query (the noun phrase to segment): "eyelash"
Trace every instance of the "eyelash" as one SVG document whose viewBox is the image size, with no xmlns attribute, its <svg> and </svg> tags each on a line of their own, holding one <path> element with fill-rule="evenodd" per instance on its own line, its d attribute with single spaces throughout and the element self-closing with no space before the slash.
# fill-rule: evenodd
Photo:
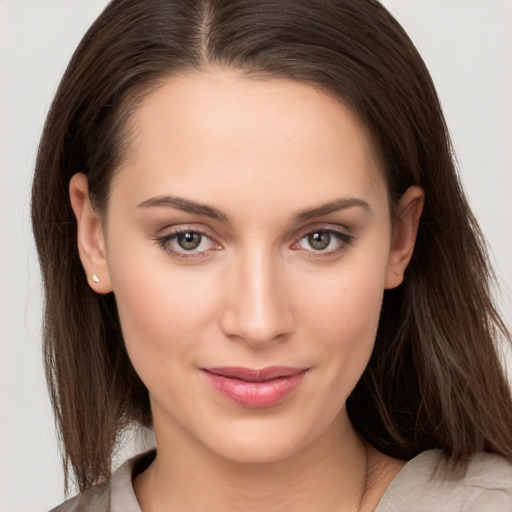
<svg viewBox="0 0 512 512">
<path fill-rule="evenodd" d="M 312 248 L 304 250 L 309 258 L 318 259 L 328 259 L 335 258 L 340 255 L 352 245 L 354 241 L 354 236 L 350 235 L 344 231 L 331 228 L 320 227 L 316 229 L 310 229 L 301 235 L 297 242 L 291 245 L 293 246 L 298 246 L 298 244 L 309 236 L 315 234 L 319 234 L 328 235 L 337 240 L 338 244 L 336 248 L 329 250 L 316 250 Z M 328 242 L 331 243 L 332 239 Z"/>
<path fill-rule="evenodd" d="M 197 252 L 183 250 L 181 251 L 177 250 L 172 247 L 172 242 L 176 240 L 180 234 L 196 234 L 211 240 L 212 238 L 203 230 L 195 228 L 193 229 L 181 228 L 162 236 L 155 237 L 155 240 L 165 251 L 178 260 L 203 258 L 207 258 L 211 255 L 207 253 L 209 250 Z M 212 250 L 218 250 L 222 247 L 212 240 L 212 245 L 216 245 Z"/>
<path fill-rule="evenodd" d="M 210 250 L 219 250 L 223 247 L 214 241 L 205 231 L 197 228 L 191 229 L 183 228 L 174 231 L 165 235 L 153 238 L 165 251 L 173 257 L 179 260 L 192 259 L 205 259 L 211 257 Z M 291 247 L 298 251 L 301 250 L 298 244 L 312 234 L 319 234 L 328 235 L 334 238 L 338 241 L 338 247 L 327 251 L 321 249 L 316 251 L 314 248 L 302 250 L 308 254 L 308 257 L 314 259 L 327 259 L 334 258 L 338 256 L 353 244 L 355 237 L 343 231 L 331 228 L 318 228 L 316 229 L 310 229 L 302 234 L 297 241 L 293 243 Z M 172 247 L 172 242 L 176 240 L 180 234 L 187 234 L 187 233 L 201 236 L 210 240 L 213 247 L 203 251 L 196 252 L 183 249 L 178 251 Z"/>
</svg>

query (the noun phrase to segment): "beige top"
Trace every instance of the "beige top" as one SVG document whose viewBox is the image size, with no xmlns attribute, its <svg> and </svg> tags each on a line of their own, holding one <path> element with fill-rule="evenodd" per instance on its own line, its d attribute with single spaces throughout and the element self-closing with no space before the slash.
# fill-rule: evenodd
<svg viewBox="0 0 512 512">
<path fill-rule="evenodd" d="M 472 457 L 465 475 L 457 478 L 447 472 L 441 450 L 429 450 L 422 453 L 407 463 L 387 489 L 374 512 L 512 512 L 512 464 L 500 456 L 491 454 L 479 454 Z M 132 485 L 133 476 L 139 474 L 151 463 L 155 455 L 155 451 L 150 451 L 126 461 L 112 476 L 110 482 L 98 485 L 55 508 L 50 512 L 141 512 Z"/>
</svg>

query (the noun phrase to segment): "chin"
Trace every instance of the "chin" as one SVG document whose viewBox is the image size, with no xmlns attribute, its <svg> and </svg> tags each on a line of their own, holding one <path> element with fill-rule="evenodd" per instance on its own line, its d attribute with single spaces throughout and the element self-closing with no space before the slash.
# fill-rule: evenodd
<svg viewBox="0 0 512 512">
<path fill-rule="evenodd" d="M 284 443 L 278 440 L 258 439 L 243 441 L 233 441 L 224 445 L 218 445 L 212 448 L 217 455 L 231 462 L 241 464 L 257 464 L 276 463 L 292 456 L 299 451 L 299 447 L 295 446 L 291 443 Z"/>
<path fill-rule="evenodd" d="M 256 464 L 275 463 L 289 458 L 300 452 L 313 443 L 317 437 L 316 433 L 299 428 L 292 428 L 300 426 L 291 424 L 284 425 L 274 421 L 265 422 L 256 425 L 251 421 L 245 421 L 233 426 L 228 430 L 220 430 L 216 432 L 211 432 L 212 436 L 205 443 L 210 450 L 219 456 L 231 462 L 243 464 Z"/>
</svg>

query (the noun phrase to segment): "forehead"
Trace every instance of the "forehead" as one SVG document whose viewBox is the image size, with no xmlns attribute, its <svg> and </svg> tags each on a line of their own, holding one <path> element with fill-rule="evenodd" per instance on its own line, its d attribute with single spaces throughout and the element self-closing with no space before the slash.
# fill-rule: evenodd
<svg viewBox="0 0 512 512">
<path fill-rule="evenodd" d="M 267 198 L 279 191 L 281 201 L 308 194 L 312 202 L 325 200 L 325 196 L 362 195 L 379 192 L 386 188 L 367 131 L 350 109 L 340 101 L 304 83 L 281 79 L 255 79 L 233 71 L 213 70 L 207 72 L 185 74 L 169 78 L 140 105 L 133 115 L 130 125 L 130 147 L 121 170 L 116 177 L 114 191 L 120 186 L 138 198 L 165 193 L 193 194 L 196 199 L 210 202 L 243 195 L 250 191 L 263 193 Z"/>
</svg>

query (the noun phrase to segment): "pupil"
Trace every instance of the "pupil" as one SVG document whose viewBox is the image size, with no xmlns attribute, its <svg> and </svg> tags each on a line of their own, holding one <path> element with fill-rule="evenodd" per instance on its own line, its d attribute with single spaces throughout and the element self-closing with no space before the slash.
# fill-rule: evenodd
<svg viewBox="0 0 512 512">
<path fill-rule="evenodd" d="M 329 245 L 331 237 L 329 233 L 321 232 L 317 232 L 309 235 L 308 237 L 308 241 L 311 247 L 316 250 L 321 250 L 325 249 Z"/>
<path fill-rule="evenodd" d="M 189 250 L 194 249 L 198 247 L 201 241 L 201 235 L 198 233 L 191 232 L 182 233 L 178 234 L 177 241 L 179 245 L 182 249 Z"/>
</svg>

